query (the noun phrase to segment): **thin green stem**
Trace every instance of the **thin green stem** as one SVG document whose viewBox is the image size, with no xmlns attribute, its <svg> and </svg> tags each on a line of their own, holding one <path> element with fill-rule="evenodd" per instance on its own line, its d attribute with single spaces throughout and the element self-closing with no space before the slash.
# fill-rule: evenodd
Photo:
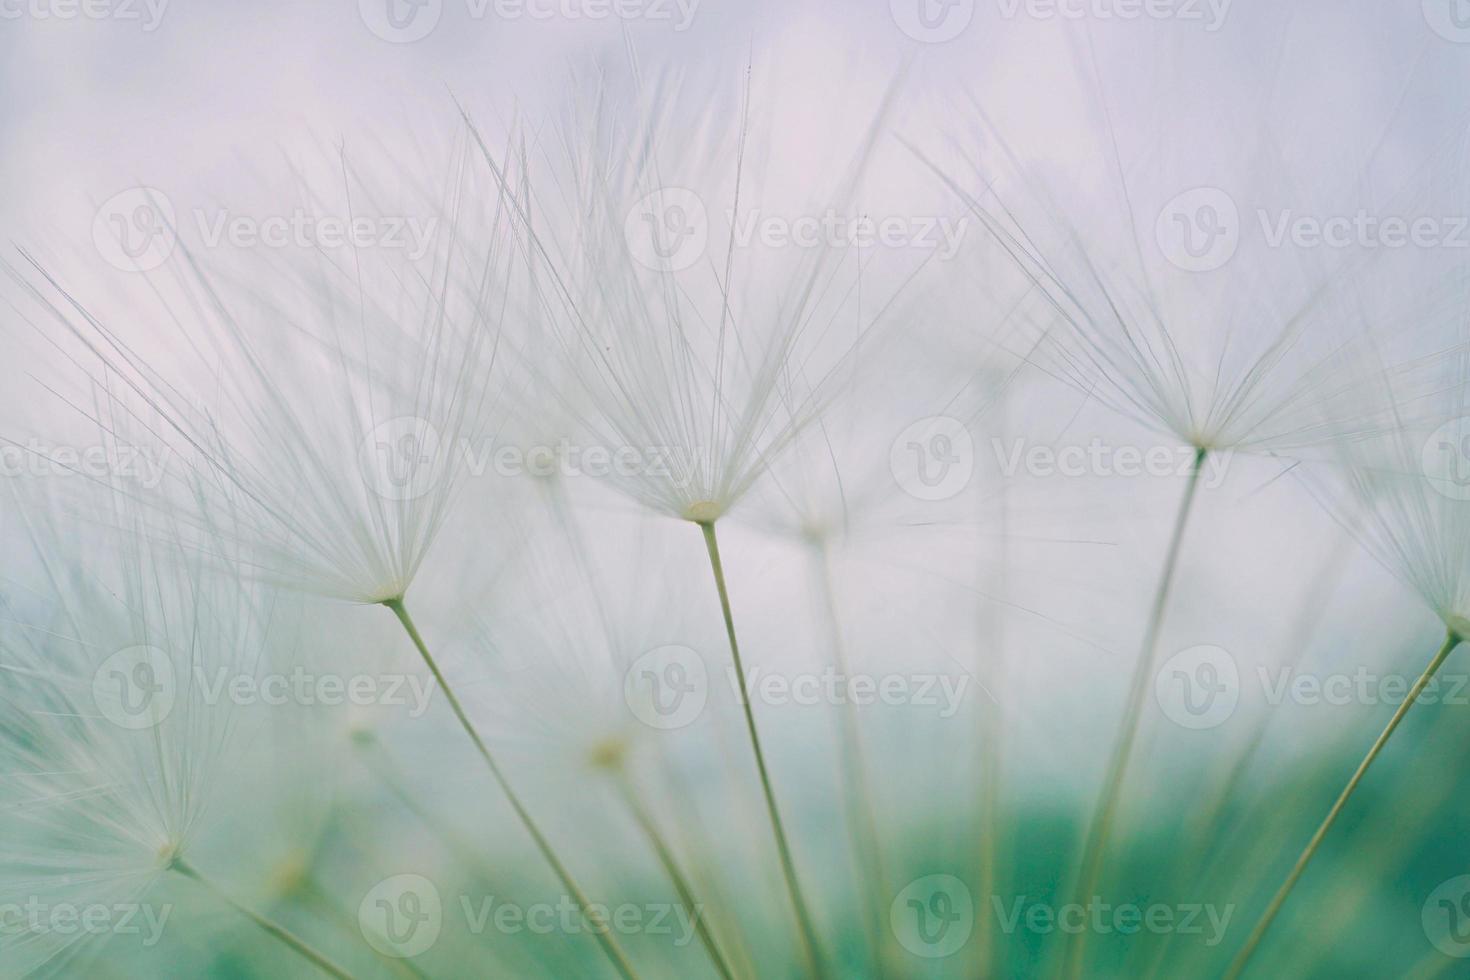
<svg viewBox="0 0 1470 980">
<path fill-rule="evenodd" d="M 1238 859 L 1230 845 L 1222 846 L 1231 836 L 1220 832 L 1223 820 L 1232 800 L 1237 799 L 1272 723 L 1281 713 L 1279 706 L 1273 706 L 1255 717 L 1250 734 L 1231 767 L 1217 784 L 1209 804 L 1194 808 L 1196 816 L 1188 836 L 1189 843 L 1182 848 L 1183 860 L 1172 864 L 1176 882 L 1189 883 L 1202 891 L 1221 867 Z M 1293 668 L 1308 646 L 1327 611 L 1328 604 L 1349 564 L 1347 560 L 1356 544 L 1353 536 L 1344 529 L 1314 577 L 1306 596 L 1299 605 L 1297 618 L 1284 647 L 1288 652 L 1281 662 L 1282 667 Z M 1162 975 L 1170 951 L 1180 932 L 1173 929 L 1154 950 L 1150 967 L 1140 975 L 1149 980 Z M 1252 834 L 1256 828 L 1248 821 L 1237 821 L 1239 832 Z"/>
<path fill-rule="evenodd" d="M 1201 474 L 1209 450 L 1198 448 L 1174 525 L 1139 655 L 1134 667 L 1122 721 L 1106 773 L 1100 797 L 1093 814 L 1081 863 L 1074 899 L 1079 906 L 1088 907 L 1099 882 L 1139 726 L 1158 641 L 1174 582 L 1185 532 L 1197 493 Z M 1077 980 L 1082 974 L 1087 931 L 1076 932 L 1068 946 L 1064 975 Z"/>
<path fill-rule="evenodd" d="M 316 881 L 309 873 L 296 883 L 293 892 L 311 906 L 315 906 L 319 912 L 345 934 L 360 938 L 359 926 Z M 414 980 L 428 980 L 427 976 L 414 965 L 409 959 L 395 956 L 390 956 L 370 946 L 377 959 L 394 972 Z"/>
<path fill-rule="evenodd" d="M 382 603 L 395 614 L 417 649 L 459 722 L 479 753 L 519 819 L 585 919 L 590 923 L 592 932 L 610 961 L 625 980 L 635 980 L 637 975 L 620 945 L 603 923 L 594 923 L 588 913 L 589 901 L 515 792 L 498 764 L 473 725 L 422 638 L 400 597 Z"/>
<path fill-rule="evenodd" d="M 610 770 L 613 784 L 651 846 L 695 925 L 696 931 L 718 973 L 726 980 L 734 980 L 735 974 L 708 925 L 703 905 L 696 900 L 694 890 L 657 823 L 637 793 L 622 764 L 615 764 Z"/>
<path fill-rule="evenodd" d="M 751 699 L 739 650 L 730 602 L 713 521 L 698 522 L 703 534 L 721 605 L 734 666 L 741 690 L 741 702 L 749 738 L 752 748 L 787 890 L 794 909 L 804 956 L 811 975 L 821 977 L 825 975 L 819 955 L 815 929 L 804 899 L 768 772 L 753 714 Z"/>
<path fill-rule="evenodd" d="M 875 970 L 882 975 L 892 973 L 896 965 L 888 962 L 889 947 L 884 938 L 889 934 L 884 922 L 887 910 L 882 897 L 889 894 L 882 858 L 872 795 L 867 777 L 868 771 L 856 706 L 847 698 L 837 709 L 846 816 L 856 872 L 865 908 L 866 930 Z M 817 570 L 831 641 L 834 667 L 839 677 L 848 677 L 849 668 L 827 541 L 817 542 Z"/>
<path fill-rule="evenodd" d="M 1449 631 L 1444 642 L 1430 663 L 1410 690 L 1349 780 L 1325 818 L 1310 840 L 1227 971 L 1224 980 L 1234 980 L 1241 975 L 1250 959 L 1325 837 L 1368 770 L 1419 696 L 1461 640 L 1455 632 Z"/>
<path fill-rule="evenodd" d="M 472 869 L 489 884 L 497 882 L 497 875 L 472 844 L 466 840 L 410 789 L 401 769 L 393 759 L 386 746 L 372 732 L 359 732 L 351 739 L 365 766 L 379 781 L 390 794 L 438 838 L 455 860 Z"/>
<path fill-rule="evenodd" d="M 1002 738 L 1004 731 L 1003 708 L 998 696 L 1006 670 L 1005 617 L 999 606 L 992 606 L 991 615 L 982 615 L 976 632 L 980 643 L 975 662 L 984 697 L 979 701 L 977 715 L 978 759 L 976 785 L 977 799 L 977 878 L 982 895 L 998 895 L 1000 880 L 1003 772 Z M 977 584 L 992 595 L 1003 595 L 1009 560 L 1007 545 L 1010 525 L 1010 479 L 1000 479 L 996 498 L 997 537 L 992 558 L 994 563 L 988 583 L 984 561 L 978 571 Z M 980 977 L 1006 972 L 995 965 L 1001 947 L 995 917 L 983 915 L 977 929 L 975 959 Z M 1003 397 L 998 404 L 994 423 L 1001 432 L 1005 426 L 1004 410 L 1006 403 Z M 988 651 L 983 646 L 987 637 L 991 645 Z"/>
<path fill-rule="evenodd" d="M 355 980 L 352 975 L 305 941 L 278 923 L 239 903 L 192 867 L 181 858 L 176 858 L 170 866 L 171 870 L 199 884 L 222 901 L 249 919 L 262 930 L 314 965 L 323 972 L 340 980 Z"/>
</svg>

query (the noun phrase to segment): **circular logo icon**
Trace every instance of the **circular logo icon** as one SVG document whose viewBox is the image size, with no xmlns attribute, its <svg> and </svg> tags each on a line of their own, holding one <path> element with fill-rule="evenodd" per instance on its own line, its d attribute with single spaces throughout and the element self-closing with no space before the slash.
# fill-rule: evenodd
<svg viewBox="0 0 1470 980">
<path fill-rule="evenodd" d="M 630 665 L 624 676 L 624 699 L 635 717 L 650 727 L 662 730 L 682 728 L 698 718 L 706 705 L 709 692 L 708 674 L 704 661 L 696 651 L 681 645 L 664 645 L 643 654 Z"/>
<path fill-rule="evenodd" d="M 374 35 L 387 42 L 398 44 L 411 43 L 422 39 L 434 30 L 442 14 L 443 0 L 358 0 L 359 13 L 363 22 Z"/>
<path fill-rule="evenodd" d="M 372 489 L 385 499 L 402 501 L 421 498 L 436 487 L 444 475 L 445 453 L 439 434 L 433 425 L 424 419 L 411 416 L 400 416 L 378 425 L 364 437 L 359 449 L 359 461 L 364 478 Z"/>
<path fill-rule="evenodd" d="M 1209 729 L 1221 725 L 1233 715 L 1239 701 L 1240 687 L 1238 668 L 1233 657 L 1221 647 L 1209 645 L 1197 645 L 1178 652 L 1167 660 L 1157 671 L 1155 681 L 1155 695 L 1161 709 L 1170 720 L 1183 727 L 1191 729 Z"/>
<path fill-rule="evenodd" d="M 117 268 L 131 272 L 149 271 L 163 264 L 170 256 L 177 242 L 174 207 L 168 197 L 156 188 L 139 186 L 122 191 L 112 196 L 100 206 L 94 216 L 92 231 L 94 245 L 105 261 Z"/>
<path fill-rule="evenodd" d="M 1433 31 L 1445 39 L 1457 43 L 1470 43 L 1470 3 L 1465 0 L 1422 0 L 1422 9 L 1424 17 Z"/>
<path fill-rule="evenodd" d="M 923 43 L 942 43 L 956 38 L 967 28 L 973 18 L 975 10 L 975 0 L 890 0 L 890 12 L 895 23 L 906 36 Z"/>
<path fill-rule="evenodd" d="M 691 267 L 704 256 L 709 232 L 707 213 L 703 201 L 694 191 L 673 187 L 656 190 L 641 199 L 628 211 L 624 226 L 625 238 L 633 258 L 645 267 L 662 272 L 677 272 Z"/>
<path fill-rule="evenodd" d="M 1421 468 L 1432 487 L 1444 496 L 1457 500 L 1470 500 L 1470 415 L 1446 422 L 1425 441 L 1421 451 Z"/>
<path fill-rule="evenodd" d="M 383 955 L 396 958 L 408 958 L 418 956 L 432 947 L 439 937 L 443 923 L 443 906 L 438 890 L 428 878 L 415 874 L 400 874 L 383 880 L 367 892 L 358 908 L 359 928 L 369 945 Z"/>
<path fill-rule="evenodd" d="M 1205 272 L 1221 268 L 1233 257 L 1239 245 L 1240 223 L 1238 208 L 1229 194 L 1217 188 L 1200 187 L 1185 192 L 1171 199 L 1161 210 L 1155 225 L 1155 237 L 1161 252 L 1169 262 L 1186 271 Z"/>
<path fill-rule="evenodd" d="M 1425 934 L 1433 945 L 1446 955 L 1456 958 L 1470 958 L 1470 875 L 1461 875 L 1443 882 L 1430 895 L 1421 909 L 1421 921 Z"/>
<path fill-rule="evenodd" d="M 972 895 L 963 881 L 953 875 L 933 874 L 914 880 L 896 896 L 890 907 L 890 926 L 901 945 L 914 955 L 926 958 L 943 958 L 953 955 L 965 945 L 973 930 L 975 913 Z"/>
<path fill-rule="evenodd" d="M 102 716 L 122 728 L 140 730 L 151 728 L 163 722 L 171 712 L 176 699 L 177 681 L 171 659 L 161 650 L 152 646 L 140 645 L 120 650 L 105 659 L 94 672 L 92 690 L 94 704 Z"/>
<path fill-rule="evenodd" d="M 912 496 L 925 501 L 938 501 L 951 498 L 963 491 L 970 481 L 974 471 L 974 446 L 972 437 L 963 423 L 950 417 L 936 416 L 923 419 L 905 428 L 890 446 L 890 469 L 898 485 Z"/>
</svg>

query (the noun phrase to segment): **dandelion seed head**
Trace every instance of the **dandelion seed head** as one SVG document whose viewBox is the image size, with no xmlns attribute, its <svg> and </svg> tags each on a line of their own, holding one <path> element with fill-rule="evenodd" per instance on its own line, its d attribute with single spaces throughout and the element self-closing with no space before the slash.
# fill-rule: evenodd
<svg viewBox="0 0 1470 980">
<path fill-rule="evenodd" d="M 215 668 L 239 674 L 253 670 L 263 640 L 254 596 L 230 579 L 212 579 L 188 551 L 164 549 L 135 533 L 121 534 L 109 554 L 99 553 L 82 575 L 61 575 L 54 552 L 66 538 L 53 514 L 38 512 L 27 519 L 38 562 L 49 584 L 46 611 L 11 624 L 0 637 L 0 702 L 5 706 L 0 745 L 0 897 L 23 903 L 35 895 L 54 905 L 83 906 L 137 901 L 156 879 L 178 863 L 200 836 L 240 737 L 239 718 L 229 702 L 209 703 L 199 679 Z M 33 968 L 65 962 L 89 936 L 86 932 L 31 934 L 6 931 L 0 935 L 0 950 Z"/>
</svg>

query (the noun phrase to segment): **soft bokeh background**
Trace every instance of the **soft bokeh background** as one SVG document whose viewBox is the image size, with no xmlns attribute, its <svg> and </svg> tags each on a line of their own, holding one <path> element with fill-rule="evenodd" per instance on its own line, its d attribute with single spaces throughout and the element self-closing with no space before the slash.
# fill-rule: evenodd
<svg viewBox="0 0 1470 980">
<path fill-rule="evenodd" d="M 464 110 L 492 135 L 518 124 L 549 145 L 579 99 L 640 100 L 661 76 L 674 79 L 673 128 L 703 111 L 733 132 L 748 70 L 766 203 L 807 201 L 892 93 L 893 105 L 854 203 L 877 214 L 962 219 L 966 211 L 919 156 L 980 186 L 1000 134 L 1086 231 L 1104 236 L 1118 213 L 1108 119 L 1134 196 L 1124 206 L 1147 235 L 1165 202 L 1196 186 L 1223 188 L 1244 216 L 1235 284 L 1248 291 L 1260 246 L 1257 208 L 1316 214 L 1456 214 L 1470 31 L 1454 27 L 1459 0 L 1237 0 L 1196 20 L 1099 17 L 1125 4 L 1061 5 L 1080 17 L 1035 17 L 1047 5 L 970 0 L 924 6 L 953 38 L 915 38 L 919 0 L 704 0 L 689 8 L 648 0 L 649 19 L 475 16 L 465 0 L 242 4 L 173 0 L 154 15 L 59 18 L 47 0 L 0 3 L 0 230 L 75 290 L 108 308 L 140 349 L 167 365 L 179 340 L 129 307 L 143 280 L 108 265 L 93 239 L 99 207 L 139 184 L 167 196 L 183 242 L 209 257 L 195 214 L 278 215 L 302 183 L 331 184 L 337 151 L 372 173 L 437 159 Z M 864 714 L 892 891 L 936 873 L 964 879 L 989 934 L 995 975 L 1042 975 L 1058 934 L 998 931 L 991 901 L 1063 902 L 1184 478 L 1002 474 L 1003 456 L 1017 445 L 1173 445 L 1033 366 L 1005 303 L 1018 286 L 973 223 L 957 256 L 927 262 L 905 293 L 902 316 L 838 410 L 833 428 L 867 464 L 848 478 L 887 503 L 854 525 L 836 560 L 837 603 L 853 661 L 877 673 L 928 670 L 975 682 L 963 711 L 951 719 L 911 707 Z M 1258 673 L 1291 661 L 1308 674 L 1418 674 L 1441 629 L 1395 579 L 1364 557 L 1281 459 L 1235 456 L 1200 498 L 1160 646 L 1161 659 L 1204 643 L 1228 650 L 1242 676 L 1237 710 L 1218 726 L 1191 731 L 1151 701 L 1125 807 L 1112 887 L 1121 902 L 1209 903 L 1234 915 L 1218 947 L 1196 936 L 1092 937 L 1098 975 L 1216 976 L 1391 708 L 1382 699 L 1272 707 Z M 1434 889 L 1470 869 L 1464 830 L 1470 704 L 1462 697 L 1416 710 L 1324 850 L 1258 963 L 1263 976 L 1459 976 L 1431 919 Z M 291 800 L 246 797 L 262 860 L 235 884 L 265 901 L 305 840 L 324 840 L 323 874 L 354 897 L 390 873 L 436 875 L 447 895 L 484 889 L 399 801 L 344 779 L 365 810 L 315 800 L 323 764 L 271 722 L 282 742 L 251 762 Z M 760 976 L 795 975 L 778 885 L 769 858 L 733 704 L 717 703 L 695 738 L 724 745 L 726 769 L 706 772 L 690 744 L 676 748 L 683 784 L 664 788 L 672 822 L 701 861 Z M 765 735 L 827 943 L 850 976 L 865 975 L 865 916 L 848 875 L 831 707 L 761 706 Z M 646 521 L 598 486 L 573 487 L 609 581 L 640 580 L 646 594 L 616 600 L 647 644 L 685 642 L 720 664 L 724 641 L 696 534 L 675 522 Z M 532 588 L 501 590 L 505 487 L 473 480 L 419 610 L 471 687 L 498 691 L 505 678 L 468 640 L 486 618 L 516 638 L 516 616 L 590 625 Z M 725 550 L 750 664 L 792 671 L 824 663 L 829 646 L 805 546 L 770 493 L 731 516 Z M 631 873 L 619 859 L 637 835 L 554 757 L 556 738 L 485 698 L 485 726 L 506 735 L 558 834 L 578 850 L 595 894 L 639 895 L 663 888 L 651 864 Z M 400 726 L 409 791 L 464 840 L 504 833 L 489 857 L 528 895 L 551 887 L 443 719 Z M 86 445 L 85 424 L 46 393 L 65 368 L 46 338 L 17 317 L 0 316 L 8 379 L 0 387 L 1 435 Z M 940 413 L 969 421 L 975 474 L 955 499 L 932 504 L 906 493 L 887 449 L 912 422 Z M 173 962 L 231 977 L 300 969 L 239 935 L 220 953 L 226 913 L 180 910 L 205 931 L 174 930 Z M 558 937 L 518 936 L 501 944 L 514 976 L 603 969 Z M 976 732 L 1001 733 L 997 831 L 984 839 Z M 482 939 L 457 932 L 421 964 L 431 976 L 469 976 Z M 980 956 L 975 938 L 961 955 L 930 961 L 896 951 L 908 976 L 961 975 Z M 351 614 L 335 607 L 299 615 L 338 643 Z M 696 945 L 649 975 L 705 975 Z M 1316 269 L 1344 256 L 1291 250 L 1266 258 Z M 905 255 L 874 261 L 874 279 L 902 279 L 916 264 Z M 1227 778 L 1269 712 L 1271 723 L 1238 782 Z M 1350 327 L 1326 317 L 1311 341 L 1327 347 Z M 411 42 L 386 25 L 389 10 L 426 35 Z M 42 577 L 22 559 L 10 578 L 37 587 Z M 1376 266 L 1386 276 L 1414 274 L 1396 255 Z M 407 650 L 367 629 L 357 645 Z M 1461 659 L 1447 666 L 1447 692 L 1470 671 Z M 1404 355 L 1434 348 L 1434 338 L 1404 338 Z M 310 902 L 281 906 L 311 929 Z M 1424 267 L 1465 261 L 1446 249 Z"/>
</svg>

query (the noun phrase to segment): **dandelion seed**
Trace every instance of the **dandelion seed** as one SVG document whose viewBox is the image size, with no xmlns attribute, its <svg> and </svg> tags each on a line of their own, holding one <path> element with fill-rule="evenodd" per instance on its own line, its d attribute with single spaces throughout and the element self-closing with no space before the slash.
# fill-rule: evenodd
<svg viewBox="0 0 1470 980">
<path fill-rule="evenodd" d="M 703 534 L 737 675 L 745 679 L 715 527 L 828 404 L 847 346 L 832 357 L 831 324 L 855 296 L 855 271 L 843 264 L 844 249 L 823 244 L 746 271 L 737 253 L 733 220 L 722 257 L 706 256 L 687 265 L 657 261 L 670 245 L 668 219 L 685 220 L 695 201 L 706 214 L 715 207 L 714 194 L 670 206 L 663 156 L 663 135 L 656 123 L 635 125 L 619 142 L 639 148 L 637 156 L 608 155 L 598 139 L 615 123 L 596 116 L 565 139 L 574 150 L 562 199 L 578 202 L 580 223 L 565 240 L 555 237 L 557 224 L 526 177 L 519 184 L 509 164 L 481 142 L 487 164 L 515 203 L 514 213 L 528 261 L 537 271 L 532 306 L 543 313 L 536 342 L 551 345 L 558 369 L 573 385 L 558 394 L 594 444 L 663 453 L 668 466 L 610 475 L 612 485 L 651 510 L 695 524 Z M 802 891 L 748 696 L 742 699 L 746 726 L 803 952 L 812 973 L 823 974 L 816 930 Z M 687 182 L 727 188 L 732 220 L 746 207 L 745 162 L 750 123 L 748 89 L 742 96 L 731 174 L 700 182 L 701 174 L 687 173 Z M 847 207 L 873 151 L 884 113 L 880 111 L 833 195 L 838 207 Z M 643 260 L 627 232 L 630 213 L 652 201 L 653 261 Z M 868 322 L 880 321 L 887 303 Z"/>
<path fill-rule="evenodd" d="M 0 814 L 7 846 L 0 854 L 0 884 L 18 909 L 38 900 L 51 909 L 138 907 L 154 884 L 170 872 L 193 880 L 278 941 L 329 975 L 347 979 L 352 975 L 288 929 L 230 897 L 193 863 L 194 845 L 208 827 L 210 803 L 240 743 L 237 719 L 228 701 L 211 703 L 198 678 L 216 665 L 243 675 L 256 669 L 262 641 L 252 595 L 230 580 L 210 585 L 187 553 L 155 553 L 142 538 L 119 546 L 137 557 L 118 560 L 115 578 L 103 567 L 92 567 L 86 580 L 66 581 L 46 554 L 47 528 L 35 526 L 38 550 L 55 588 L 53 614 L 44 624 L 22 623 L 0 642 L 0 699 L 7 707 L 0 729 Z M 7 961 L 25 971 L 62 968 L 91 937 L 89 930 L 6 929 L 0 939 Z"/>
</svg>

